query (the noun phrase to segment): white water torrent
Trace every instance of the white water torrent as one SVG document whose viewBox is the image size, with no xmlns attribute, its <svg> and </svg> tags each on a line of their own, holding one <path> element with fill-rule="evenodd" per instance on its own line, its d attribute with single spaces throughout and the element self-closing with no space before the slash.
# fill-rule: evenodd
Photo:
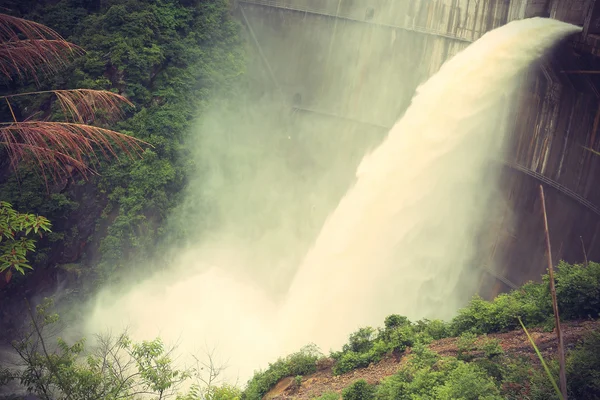
<svg viewBox="0 0 600 400">
<path fill-rule="evenodd" d="M 193 351 L 216 344 L 221 358 L 229 361 L 230 371 L 244 382 L 252 372 L 275 358 L 312 341 L 326 351 L 345 342 L 348 334 L 360 326 L 381 324 L 385 316 L 392 313 L 402 314 L 414 319 L 425 317 L 451 317 L 464 298 L 473 294 L 471 286 L 464 283 L 476 248 L 475 241 L 489 198 L 496 187 L 493 173 L 489 174 L 491 158 L 498 158 L 503 148 L 507 100 L 511 99 L 522 73 L 556 41 L 580 28 L 554 20 L 536 18 L 514 22 L 488 33 L 444 65 L 439 72 L 420 87 L 411 105 L 380 146 L 363 160 L 357 172 L 357 180 L 325 223 L 313 247 L 298 270 L 284 302 L 275 302 L 228 267 L 237 257 L 235 248 L 224 249 L 230 257 L 215 269 L 205 270 L 201 251 L 187 253 L 163 274 L 135 284 L 130 290 L 99 297 L 87 325 L 91 333 L 109 327 L 115 330 L 127 324 L 134 339 L 145 339 L 160 335 L 168 342 L 178 342 L 181 352 Z"/>
<path fill-rule="evenodd" d="M 387 314 L 395 313 L 414 318 L 450 318 L 460 305 L 460 290 L 472 290 L 471 285 L 462 285 L 475 252 L 475 239 L 486 210 L 486 204 L 497 183 L 489 172 L 491 162 L 502 153 L 506 124 L 505 101 L 513 98 L 521 73 L 557 40 L 581 29 L 556 20 L 535 18 L 512 22 L 487 34 L 442 66 L 441 70 L 420 87 L 405 115 L 396 123 L 383 143 L 362 161 L 357 172 L 357 180 L 325 224 L 313 248 L 298 271 L 283 310 L 283 316 L 289 319 L 281 327 L 295 326 L 294 337 L 289 337 L 292 348 L 309 339 L 326 348 L 338 346 L 346 340 L 344 334 L 366 324 L 379 324 Z M 303 321 L 296 328 L 294 320 Z"/>
</svg>

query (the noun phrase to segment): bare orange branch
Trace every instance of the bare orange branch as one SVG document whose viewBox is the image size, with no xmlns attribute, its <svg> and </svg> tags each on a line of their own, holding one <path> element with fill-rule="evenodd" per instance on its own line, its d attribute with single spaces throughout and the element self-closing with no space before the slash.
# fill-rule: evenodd
<svg viewBox="0 0 600 400">
<path fill-rule="evenodd" d="M 105 157 L 112 156 L 118 158 L 117 149 L 122 150 L 127 156 L 140 155 L 142 150 L 143 141 L 115 131 L 84 124 L 60 122 L 30 121 L 26 122 L 17 122 L 0 124 L 0 145 L 6 147 L 12 166 L 16 166 L 21 161 L 35 161 L 43 171 L 48 170 L 55 178 L 70 173 L 69 169 L 75 169 L 79 171 L 85 176 L 91 169 L 87 166 L 90 161 L 94 161 L 96 150 L 99 149 Z"/>
</svg>

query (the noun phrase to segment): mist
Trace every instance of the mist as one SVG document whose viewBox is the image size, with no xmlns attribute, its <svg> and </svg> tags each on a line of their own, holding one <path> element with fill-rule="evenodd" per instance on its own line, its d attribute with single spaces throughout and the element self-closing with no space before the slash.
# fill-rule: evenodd
<svg viewBox="0 0 600 400">
<path fill-rule="evenodd" d="M 329 68 L 317 79 L 321 84 L 306 108 L 324 108 L 335 114 L 345 110 L 362 121 L 383 121 L 383 127 L 401 117 L 386 137 L 381 127 L 291 110 L 293 101 L 276 90 L 262 92 L 260 59 L 250 63 L 249 77 L 259 79 L 236 98 L 224 98 L 205 113 L 190 136 L 189 150 L 195 155 L 197 173 L 190 182 L 182 206 L 172 214 L 169 224 L 179 228 L 185 238 L 167 253 L 170 260 L 159 272 L 131 282 L 124 288 L 106 288 L 90 305 L 92 310 L 84 325 L 89 334 L 126 328 L 137 341 L 161 336 L 166 342 L 177 346 L 182 362 L 190 361 L 184 356 L 214 349 L 218 362 L 229 366 L 222 378 L 243 384 L 255 370 L 311 341 L 325 352 L 346 342 L 347 335 L 360 326 L 380 324 L 386 314 L 397 313 L 413 318 L 449 318 L 476 292 L 477 270 L 473 265 L 477 250 L 477 236 L 497 186 L 498 170 L 488 165 L 504 151 L 504 136 L 521 73 L 555 41 L 577 29 L 560 22 L 536 19 L 514 22 L 487 35 L 444 66 L 439 73 L 419 88 L 409 108 L 409 101 L 418 85 L 435 70 L 433 62 L 418 64 L 411 60 L 424 56 L 421 44 L 415 37 L 370 31 L 370 54 L 357 54 L 352 37 L 368 27 L 352 26 L 344 40 L 339 39 L 319 66 Z M 354 106 L 335 89 L 361 72 L 373 97 L 382 92 L 382 102 L 368 101 L 369 94 Z M 278 67 L 294 64 L 290 51 L 266 31 L 256 34 L 267 41 L 266 54 L 280 53 Z M 306 31 L 312 45 L 329 48 L 328 32 Z M 398 76 L 393 67 L 399 68 L 412 72 Z"/>
</svg>

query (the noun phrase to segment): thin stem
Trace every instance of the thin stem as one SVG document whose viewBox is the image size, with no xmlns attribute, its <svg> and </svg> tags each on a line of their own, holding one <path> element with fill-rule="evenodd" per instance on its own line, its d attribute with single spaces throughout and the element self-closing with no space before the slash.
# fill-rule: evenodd
<svg viewBox="0 0 600 400">
<path fill-rule="evenodd" d="M 17 120 L 12 107 L 8 99 L 9 98 L 5 98 L 6 102 L 11 113 L 12 117 L 15 123 Z"/>
<path fill-rule="evenodd" d="M 582 236 L 580 236 L 580 239 L 582 247 L 584 259 L 584 265 L 587 269 L 588 265 L 588 260 L 586 251 L 584 242 Z"/>
<path fill-rule="evenodd" d="M 565 364 L 564 347 L 562 334 L 555 286 L 554 279 L 551 248 L 549 232 L 543 186 L 540 184 L 540 195 L 542 206 L 543 217 L 545 233 L 545 238 L 548 256 L 547 258 L 550 284 L 550 288 L 552 299 L 556 330 L 558 341 L 558 346 L 560 373 L 560 383 L 563 399 L 567 400 L 567 394 L 566 371 Z"/>
<path fill-rule="evenodd" d="M 521 325 L 537 355 L 548 377 L 556 392 L 561 400 L 566 400 L 560 390 L 552 374 L 543 357 L 535 343 L 535 342 L 524 325 L 520 317 L 517 317 Z"/>
<path fill-rule="evenodd" d="M 37 334 L 44 353 L 44 355 L 48 363 L 49 369 L 56 378 L 61 386 L 62 391 L 64 392 L 67 390 L 67 386 L 64 383 L 59 373 L 57 373 L 54 363 L 51 359 L 46 347 L 45 342 L 42 336 L 41 331 L 36 321 L 32 311 L 29 303 L 27 299 L 24 299 L 27 305 L 27 309 L 36 333 Z M 67 399 L 70 399 L 71 397 L 69 393 L 65 393 Z"/>
</svg>

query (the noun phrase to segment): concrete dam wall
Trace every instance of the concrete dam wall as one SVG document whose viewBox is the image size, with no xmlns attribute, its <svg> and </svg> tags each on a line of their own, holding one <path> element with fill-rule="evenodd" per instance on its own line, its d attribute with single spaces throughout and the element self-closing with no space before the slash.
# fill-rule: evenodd
<svg viewBox="0 0 600 400">
<path fill-rule="evenodd" d="M 508 153 L 497 158 L 503 164 L 501 189 L 481 237 L 481 276 L 480 293 L 487 298 L 530 280 L 538 280 L 546 270 L 545 250 L 538 185 L 545 187 L 554 261 L 582 262 L 586 259 L 600 261 L 600 190 L 597 184 L 600 173 L 600 157 L 591 151 L 600 149 L 599 75 L 584 72 L 599 66 L 594 55 L 596 37 L 588 30 L 596 2 L 588 0 L 309 0 L 237 0 L 233 6 L 238 17 L 244 23 L 256 60 L 253 71 L 297 124 L 309 124 L 333 141 L 352 142 L 355 149 L 354 162 L 380 141 L 408 106 L 416 88 L 440 68 L 443 63 L 488 31 L 513 20 L 539 16 L 554 18 L 585 27 L 583 35 L 560 45 L 538 65 L 532 67 L 523 83 L 518 103 L 508 105 L 512 124 Z"/>
</svg>

